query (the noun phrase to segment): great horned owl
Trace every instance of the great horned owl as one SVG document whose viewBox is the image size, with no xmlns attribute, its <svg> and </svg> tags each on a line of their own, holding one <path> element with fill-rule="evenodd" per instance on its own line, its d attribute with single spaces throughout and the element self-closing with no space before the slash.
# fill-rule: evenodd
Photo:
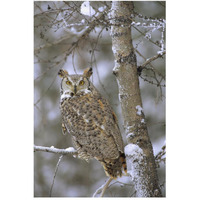
<svg viewBox="0 0 200 200">
<path fill-rule="evenodd" d="M 122 175 L 122 166 L 125 172 L 127 171 L 126 161 L 124 151 L 124 147 L 122 139 L 118 125 L 116 117 L 110 105 L 106 99 L 101 95 L 90 81 L 89 79 L 92 74 L 92 68 L 87 68 L 82 75 L 69 75 L 67 71 L 61 69 L 58 74 L 62 78 L 61 87 L 61 96 L 60 105 L 62 116 L 62 129 L 64 133 L 68 132 L 72 137 L 72 141 L 74 146 L 78 152 L 78 157 L 87 160 L 94 158 L 99 161 L 102 165 L 105 171 L 106 175 L 115 178 Z"/>
</svg>

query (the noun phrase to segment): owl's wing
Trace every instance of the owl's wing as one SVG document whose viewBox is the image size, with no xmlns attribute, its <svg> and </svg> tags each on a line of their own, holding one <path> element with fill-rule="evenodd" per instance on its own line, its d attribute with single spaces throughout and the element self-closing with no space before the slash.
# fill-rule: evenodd
<svg viewBox="0 0 200 200">
<path fill-rule="evenodd" d="M 91 88 L 94 94 L 93 99 L 95 102 L 95 104 L 99 104 L 97 106 L 98 108 L 100 104 L 101 113 L 99 114 L 102 114 L 104 118 L 105 133 L 109 136 L 112 136 L 116 145 L 118 149 L 121 153 L 124 153 L 124 146 L 122 138 L 118 124 L 118 121 L 116 116 L 110 104 L 107 99 L 104 98 L 95 87 L 91 82 Z"/>
<path fill-rule="evenodd" d="M 105 132 L 109 137 L 110 135 L 112 136 L 117 147 L 120 152 L 123 153 L 124 151 L 124 146 L 122 138 L 118 124 L 118 121 L 116 116 L 112 108 L 107 100 L 103 98 L 102 98 L 98 101 L 102 101 L 102 102 L 104 106 L 104 111 L 107 113 L 105 117 L 105 125 L 104 123 L 105 128 Z"/>
</svg>

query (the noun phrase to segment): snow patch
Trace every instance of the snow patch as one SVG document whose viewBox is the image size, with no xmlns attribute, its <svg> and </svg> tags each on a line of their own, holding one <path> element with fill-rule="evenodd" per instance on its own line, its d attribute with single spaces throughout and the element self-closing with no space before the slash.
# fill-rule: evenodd
<svg viewBox="0 0 200 200">
<path fill-rule="evenodd" d="M 103 12 L 106 8 L 106 6 L 102 7 L 100 7 L 99 6 L 98 11 Z"/>
<path fill-rule="evenodd" d="M 165 50 L 159 50 L 161 51 L 157 51 L 157 55 L 158 54 L 162 56 L 164 54 Z"/>
<path fill-rule="evenodd" d="M 132 133 L 127 134 L 126 138 L 128 139 L 129 138 L 133 138 L 135 136 L 134 132 L 130 132 Z"/>
<path fill-rule="evenodd" d="M 136 196 L 139 197 L 147 197 L 151 195 L 149 192 L 147 183 L 146 176 L 144 176 L 143 171 L 144 171 L 143 167 L 145 167 L 144 159 L 145 157 L 143 151 L 138 145 L 133 144 L 129 144 L 125 146 L 125 152 L 127 160 L 128 168 L 129 168 L 128 173 L 131 177 L 134 183 L 134 187 L 136 191 Z"/>
<path fill-rule="evenodd" d="M 131 24 L 131 25 L 135 25 L 138 26 L 142 24 L 140 22 L 136 22 L 134 20 Z"/>
<path fill-rule="evenodd" d="M 139 105 L 136 106 L 137 112 L 137 114 L 140 115 L 142 114 L 143 108 Z"/>
<path fill-rule="evenodd" d="M 90 2 L 88 1 L 86 1 L 82 3 L 81 8 L 81 13 L 85 15 L 91 16 L 95 14 L 96 13 L 94 9 L 90 6 Z"/>
<path fill-rule="evenodd" d="M 73 153 L 77 151 L 72 147 L 69 147 L 65 149 L 67 150 L 65 151 Z"/>
<path fill-rule="evenodd" d="M 82 25 L 80 26 L 84 25 L 82 23 L 80 24 L 71 24 L 70 26 L 71 28 L 66 30 L 68 31 L 68 32 L 72 34 L 78 36 L 76 37 L 81 37 L 85 32 L 88 28 L 90 26 L 84 26 L 86 27 L 81 30 L 82 31 L 77 31 L 77 29 L 73 26 L 77 26 Z"/>
<path fill-rule="evenodd" d="M 137 145 L 133 144 L 129 144 L 125 146 L 125 154 L 128 156 L 135 156 L 133 157 L 143 154 L 143 150 Z"/>
<path fill-rule="evenodd" d="M 127 124 L 126 129 L 127 132 L 132 132 L 130 131 L 134 129 L 134 126 L 130 125 L 132 126 L 128 126 Z"/>
<path fill-rule="evenodd" d="M 82 19 L 81 22 L 83 24 L 85 24 L 86 21 L 84 20 L 86 19 Z"/>
</svg>

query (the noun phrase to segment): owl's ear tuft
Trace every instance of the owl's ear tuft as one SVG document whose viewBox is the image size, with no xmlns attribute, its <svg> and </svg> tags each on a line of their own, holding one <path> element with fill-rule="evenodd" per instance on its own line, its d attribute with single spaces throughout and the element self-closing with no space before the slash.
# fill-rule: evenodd
<svg viewBox="0 0 200 200">
<path fill-rule="evenodd" d="M 68 72 L 66 70 L 60 69 L 58 73 L 58 75 L 62 78 L 66 77 L 67 75 L 68 77 Z"/>
<path fill-rule="evenodd" d="M 91 66 L 90 68 L 85 69 L 83 75 L 84 77 L 88 78 L 93 74 Z"/>
</svg>

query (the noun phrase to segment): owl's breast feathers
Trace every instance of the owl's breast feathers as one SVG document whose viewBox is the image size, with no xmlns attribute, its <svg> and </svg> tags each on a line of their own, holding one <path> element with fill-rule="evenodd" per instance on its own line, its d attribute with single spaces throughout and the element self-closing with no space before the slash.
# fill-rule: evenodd
<svg viewBox="0 0 200 200">
<path fill-rule="evenodd" d="M 123 147 L 123 143 L 116 117 L 112 109 L 107 100 L 103 98 L 99 93 L 90 93 L 80 96 L 74 96 L 73 98 L 63 99 L 61 102 L 62 119 L 63 123 L 62 125 L 64 130 L 71 134 L 73 143 L 78 152 L 80 158 L 87 160 L 94 158 L 101 162 L 107 175 L 114 178 L 122 174 L 121 168 L 123 167 L 126 173 L 126 162 Z"/>
</svg>

